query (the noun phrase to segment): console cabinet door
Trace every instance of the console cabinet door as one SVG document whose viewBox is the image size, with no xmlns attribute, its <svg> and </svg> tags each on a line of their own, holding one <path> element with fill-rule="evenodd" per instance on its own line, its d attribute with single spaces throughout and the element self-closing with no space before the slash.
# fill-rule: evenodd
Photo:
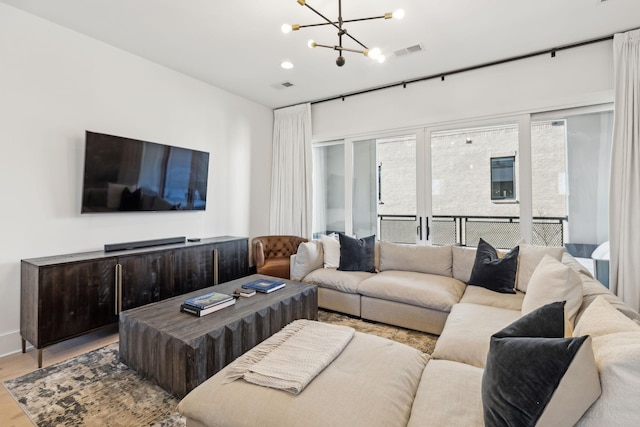
<svg viewBox="0 0 640 427">
<path fill-rule="evenodd" d="M 156 251 L 152 252 L 118 257 L 118 262 L 121 266 L 122 274 L 121 290 L 122 298 L 121 310 L 126 310 L 148 304 L 154 302 L 160 301 L 161 297 L 161 289 L 170 288 L 173 286 L 172 266 L 173 262 L 173 251 Z"/>
<path fill-rule="evenodd" d="M 164 288 L 160 298 L 163 299 L 182 294 L 214 285 L 214 245 L 202 245 L 192 247 L 179 249 L 174 251 L 174 263 L 173 288 Z"/>
<path fill-rule="evenodd" d="M 115 259 L 106 259 L 49 266 L 39 269 L 38 326 L 38 337 L 35 345 L 39 348 L 79 335 L 85 332 L 118 321 L 115 312 Z"/>
<path fill-rule="evenodd" d="M 218 252 L 218 283 L 222 283 L 237 279 L 248 275 L 249 266 L 248 253 L 248 239 L 243 238 L 216 243 L 216 248 Z"/>
</svg>

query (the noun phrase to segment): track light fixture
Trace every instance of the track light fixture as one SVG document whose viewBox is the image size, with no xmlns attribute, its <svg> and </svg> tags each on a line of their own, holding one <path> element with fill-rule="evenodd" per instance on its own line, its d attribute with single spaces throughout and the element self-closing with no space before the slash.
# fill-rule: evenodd
<svg viewBox="0 0 640 427">
<path fill-rule="evenodd" d="M 321 47 L 338 51 L 339 55 L 336 60 L 336 64 L 341 68 L 345 63 L 345 59 L 343 56 L 343 51 L 363 54 L 368 57 L 381 63 L 386 60 L 380 49 L 376 48 L 370 49 L 346 31 L 343 25 L 347 23 L 378 19 L 402 19 L 405 12 L 401 9 L 395 12 L 373 17 L 347 20 L 343 20 L 342 13 L 341 0 L 338 0 L 338 16 L 337 21 L 332 21 L 312 7 L 307 4 L 306 0 L 296 0 L 301 6 L 305 6 L 323 19 L 325 22 L 314 24 L 305 25 L 295 24 L 290 25 L 286 24 L 282 25 L 281 29 L 283 33 L 287 34 L 293 31 L 297 31 L 303 28 L 331 25 L 335 27 L 338 31 L 338 45 L 330 45 L 320 44 L 312 40 L 307 41 L 310 48 Z M 348 48 L 343 46 L 343 36 L 346 36 L 359 45 L 363 49 L 358 49 Z"/>
</svg>

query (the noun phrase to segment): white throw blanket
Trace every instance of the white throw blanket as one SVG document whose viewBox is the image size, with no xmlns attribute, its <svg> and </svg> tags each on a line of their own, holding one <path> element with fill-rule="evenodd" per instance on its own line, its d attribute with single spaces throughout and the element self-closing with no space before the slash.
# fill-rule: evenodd
<svg viewBox="0 0 640 427">
<path fill-rule="evenodd" d="M 287 391 L 291 393 L 298 394 L 326 367 L 340 354 L 353 337 L 355 332 L 352 328 L 302 319 L 294 321 L 277 333 L 235 360 L 229 367 L 225 382 L 228 383 L 240 378 L 255 384 Z"/>
</svg>

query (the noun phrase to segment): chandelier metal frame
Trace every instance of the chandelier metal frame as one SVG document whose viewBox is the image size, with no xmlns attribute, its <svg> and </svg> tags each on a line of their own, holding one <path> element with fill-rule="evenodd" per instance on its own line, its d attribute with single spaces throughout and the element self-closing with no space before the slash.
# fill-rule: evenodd
<svg viewBox="0 0 640 427">
<path fill-rule="evenodd" d="M 343 56 L 343 52 L 349 52 L 362 54 L 380 62 L 384 62 L 385 57 L 381 53 L 380 49 L 376 48 L 370 49 L 363 43 L 347 31 L 343 24 L 364 21 L 382 19 L 389 19 L 393 18 L 400 19 L 405 15 L 402 9 L 392 13 L 385 13 L 384 15 L 354 19 L 344 20 L 342 14 L 342 1 L 338 0 L 338 17 L 336 21 L 330 19 L 307 3 L 306 0 L 296 0 L 298 4 L 306 7 L 324 20 L 324 22 L 304 25 L 296 24 L 291 25 L 285 24 L 282 26 L 282 30 L 285 34 L 291 31 L 297 31 L 304 28 L 316 27 L 330 25 L 334 27 L 338 30 L 338 45 L 329 45 L 317 43 L 309 39 L 308 46 L 312 48 L 319 47 L 330 49 L 338 51 L 339 55 L 336 60 L 336 64 L 341 67 L 346 62 Z M 343 46 L 343 37 L 347 37 L 359 45 L 363 49 L 356 49 Z"/>
</svg>

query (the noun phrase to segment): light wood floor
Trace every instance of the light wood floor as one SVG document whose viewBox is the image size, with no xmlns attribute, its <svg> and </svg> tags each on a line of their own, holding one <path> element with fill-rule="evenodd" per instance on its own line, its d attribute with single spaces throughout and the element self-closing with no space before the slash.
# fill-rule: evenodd
<svg viewBox="0 0 640 427">
<path fill-rule="evenodd" d="M 102 330 L 63 342 L 44 349 L 43 354 L 43 367 L 49 366 L 84 353 L 104 346 L 111 343 L 118 341 L 118 325 L 117 323 Z M 0 358 L 0 383 L 20 376 L 33 371 L 37 370 L 37 350 L 31 349 L 24 354 L 18 353 Z M 4 386 L 0 385 L 0 426 L 15 427 L 32 426 L 33 424 L 8 392 Z"/>
</svg>

